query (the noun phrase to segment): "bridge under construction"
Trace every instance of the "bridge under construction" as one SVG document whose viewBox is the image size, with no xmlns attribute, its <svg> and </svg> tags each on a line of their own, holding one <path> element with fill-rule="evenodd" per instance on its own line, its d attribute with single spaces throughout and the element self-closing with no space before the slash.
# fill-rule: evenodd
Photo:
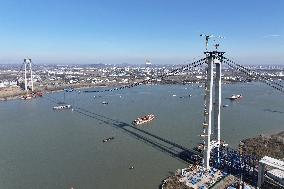
<svg viewBox="0 0 284 189">
<path fill-rule="evenodd" d="M 129 134 L 138 136 L 142 141 L 154 144 L 154 142 L 137 134 L 136 131 L 150 136 L 156 140 L 162 141 L 169 147 L 161 147 L 160 149 L 169 153 L 174 156 L 186 160 L 192 160 L 197 156 L 202 157 L 202 165 L 205 170 L 210 170 L 212 167 L 215 168 L 224 170 L 229 173 L 240 176 L 256 185 L 258 176 L 258 185 L 261 185 L 262 177 L 258 175 L 258 172 L 256 168 L 257 162 L 256 158 L 248 155 L 244 155 L 239 151 L 228 148 L 221 138 L 221 119 L 222 79 L 222 67 L 224 64 L 229 67 L 242 72 L 249 77 L 254 78 L 281 92 L 284 92 L 284 86 L 268 78 L 270 76 L 262 75 L 245 67 L 226 57 L 224 52 L 218 50 L 219 44 L 216 44 L 214 50 L 208 52 L 208 41 L 211 37 L 206 34 L 206 50 L 204 53 L 205 57 L 176 69 L 173 70 L 166 74 L 151 77 L 141 82 L 131 84 L 119 87 L 105 89 L 101 90 L 93 91 L 99 93 L 127 89 L 141 85 L 150 83 L 156 79 L 164 79 L 177 73 L 186 71 L 190 72 L 191 69 L 206 64 L 206 80 L 204 86 L 203 117 L 203 121 L 201 124 L 201 131 L 200 135 L 202 143 L 202 154 L 193 151 L 178 144 L 145 131 L 136 127 L 130 126 L 132 130 L 126 129 L 127 124 L 113 120 L 107 118 L 93 113 L 85 109 L 78 106 L 74 106 L 74 111 L 86 116 L 101 120 L 107 119 L 106 123 L 112 121 L 116 126 Z M 33 84 L 32 59 L 25 59 L 23 64 L 24 66 L 24 88 L 27 92 L 29 87 L 33 91 L 34 89 Z"/>
</svg>

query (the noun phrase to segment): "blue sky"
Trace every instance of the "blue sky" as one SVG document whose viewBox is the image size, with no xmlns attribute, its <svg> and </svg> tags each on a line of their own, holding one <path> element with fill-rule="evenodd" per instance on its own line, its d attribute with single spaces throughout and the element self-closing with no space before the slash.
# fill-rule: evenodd
<svg viewBox="0 0 284 189">
<path fill-rule="evenodd" d="M 240 0 L 236 1 L 222 0 L 213 1 L 209 0 L 120 0 L 6 0 L 0 0 L 0 63 L 20 63 L 26 57 L 32 58 L 35 63 L 118 63 L 143 63 L 147 57 L 154 63 L 168 63 L 179 64 L 199 56 L 203 56 L 204 46 L 204 39 L 198 35 L 204 33 L 226 36 L 221 41 L 221 50 L 226 51 L 228 55 L 237 59 L 244 64 L 284 64 L 284 0 Z"/>
</svg>

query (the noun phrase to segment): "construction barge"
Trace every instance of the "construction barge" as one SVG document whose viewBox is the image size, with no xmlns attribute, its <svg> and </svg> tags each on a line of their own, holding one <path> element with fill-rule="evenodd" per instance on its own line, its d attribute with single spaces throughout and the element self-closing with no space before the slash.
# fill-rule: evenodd
<svg viewBox="0 0 284 189">
<path fill-rule="evenodd" d="M 37 97 L 42 97 L 43 95 L 43 93 L 41 92 L 35 92 L 37 93 L 34 92 L 32 93 L 28 93 L 22 96 L 21 99 L 24 100 L 30 100 Z"/>
</svg>

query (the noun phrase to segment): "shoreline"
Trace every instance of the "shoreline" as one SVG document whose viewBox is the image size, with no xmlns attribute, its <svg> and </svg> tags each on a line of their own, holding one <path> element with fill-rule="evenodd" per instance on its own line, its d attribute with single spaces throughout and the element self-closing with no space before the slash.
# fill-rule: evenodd
<svg viewBox="0 0 284 189">
<path fill-rule="evenodd" d="M 109 87 L 114 87 L 127 86 L 133 84 L 133 83 L 124 84 L 118 83 L 114 83 L 116 84 L 110 83 L 112 84 L 104 84 L 100 85 L 90 84 L 84 84 L 66 85 L 54 87 L 52 86 L 45 86 L 37 87 L 37 89 L 33 91 L 36 92 L 41 92 L 44 94 L 52 93 L 53 92 L 58 92 L 62 91 L 66 88 L 81 89 L 102 88 Z M 18 85 L 17 87 L 3 88 L 1 89 L 0 87 L 0 102 L 14 100 L 21 99 L 24 95 L 32 93 L 29 91 L 30 92 L 26 92 L 19 87 Z M 166 83 L 152 83 L 149 85 L 158 85 L 156 84 L 163 85 L 183 85 L 200 84 L 199 82 L 191 83 L 173 83 L 175 82 L 170 83 L 164 82 Z M 6 93 L 8 94 L 1 94 L 1 91 L 11 91 L 10 93 L 8 92 Z M 222 84 L 233 84 L 236 82 L 226 82 Z"/>
<path fill-rule="evenodd" d="M 77 90 L 80 89 L 100 88 L 107 87 L 112 87 L 112 85 L 104 85 L 106 86 L 100 85 L 75 85 L 71 86 L 70 85 L 66 86 L 62 86 L 45 88 L 40 87 L 39 89 L 34 90 L 34 93 L 41 92 L 44 94 L 47 94 L 55 92 L 59 92 L 64 91 L 65 88 L 72 88 Z M 5 89 L 5 91 L 11 91 L 10 93 L 5 95 L 0 95 L 0 102 L 15 100 L 20 99 L 25 95 L 27 94 L 31 94 L 31 91 L 27 92 L 26 92 L 22 90 L 19 87 L 15 88 L 15 87 L 13 88 Z M 1 94 L 1 90 L 0 93 Z"/>
<path fill-rule="evenodd" d="M 76 85 L 70 85 L 54 87 L 40 87 L 35 90 L 34 89 L 34 93 L 38 92 L 42 92 L 44 94 L 48 94 L 50 93 L 64 91 L 65 88 L 72 88 L 77 90 L 80 89 L 90 89 L 95 88 L 118 87 L 131 85 L 133 83 L 124 84 L 119 83 L 115 84 L 111 84 L 97 85 L 93 85 L 87 84 L 89 85 L 84 84 Z M 0 102 L 20 99 L 24 96 L 24 95 L 32 93 L 31 92 L 30 90 L 28 93 L 22 90 L 18 87 L 14 88 L 6 89 L 4 90 L 10 90 L 14 89 L 15 91 L 16 89 L 18 90 L 10 93 L 12 94 L 2 95 L 1 97 L 1 89 L 0 92 Z M 156 83 L 152 83 L 151 85 L 156 85 Z M 164 85 L 168 85 L 166 84 L 161 84 Z"/>
<path fill-rule="evenodd" d="M 272 156 L 273 158 L 280 159 L 284 159 L 284 131 L 282 128 L 282 130 L 276 133 L 268 134 L 261 134 L 257 136 L 245 139 L 241 141 L 243 144 L 242 149 L 245 154 L 256 156 L 259 160 L 260 159 L 265 156 Z"/>
</svg>

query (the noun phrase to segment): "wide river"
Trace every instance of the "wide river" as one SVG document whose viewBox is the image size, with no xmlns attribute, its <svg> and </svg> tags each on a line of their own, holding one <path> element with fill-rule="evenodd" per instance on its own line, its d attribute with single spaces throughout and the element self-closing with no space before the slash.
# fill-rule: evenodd
<svg viewBox="0 0 284 189">
<path fill-rule="evenodd" d="M 63 92 L 46 94 L 43 98 L 39 98 L 29 101 L 19 100 L 0 102 L 0 188 L 7 189 L 68 189 L 72 188 L 77 189 L 127 189 L 157 189 L 162 179 L 168 176 L 177 169 L 185 167 L 187 164 L 166 151 L 173 151 L 179 146 L 190 148 L 200 141 L 203 116 L 203 89 L 195 85 L 164 85 L 162 86 L 141 86 L 134 88 L 117 91 L 101 93 L 80 93 L 76 92 L 66 93 L 66 101 L 70 103 L 75 107 L 74 111 L 53 111 L 54 101 L 63 101 Z M 235 148 L 241 139 L 265 133 L 274 133 L 284 129 L 284 95 L 265 85 L 258 83 L 244 83 L 238 84 L 223 85 L 222 102 L 230 106 L 221 108 L 221 134 L 223 139 Z M 129 125 L 135 118 L 150 113 L 155 114 L 156 119 L 149 124 L 136 129 Z M 236 101 L 225 99 L 233 94 L 243 94 L 243 99 Z M 103 138 L 114 137 L 111 141 L 103 143 Z M 107 105 L 102 104 L 101 101 L 108 101 Z M 134 169 L 128 168 L 134 165 Z M 190 98 L 186 97 L 191 94 Z"/>
</svg>

